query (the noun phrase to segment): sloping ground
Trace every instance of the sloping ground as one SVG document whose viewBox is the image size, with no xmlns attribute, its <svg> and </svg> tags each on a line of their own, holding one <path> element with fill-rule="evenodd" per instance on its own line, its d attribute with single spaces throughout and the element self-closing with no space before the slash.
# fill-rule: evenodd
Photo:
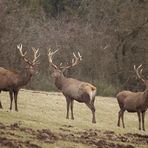
<svg viewBox="0 0 148 148">
<path fill-rule="evenodd" d="M 65 119 L 65 107 L 66 109 L 65 99 L 61 93 L 49 93 L 45 92 L 31 91 L 24 90 L 20 92 L 20 93 L 18 102 L 19 112 L 12 111 L 8 111 L 9 105 L 9 101 L 7 93 L 2 93 L 1 96 L 4 109 L 0 111 L 0 147 L 3 148 L 114 148 L 131 148 L 138 147 L 146 148 L 148 144 L 148 136 L 147 132 L 139 131 L 138 128 L 138 123 L 136 114 L 131 114 L 125 113 L 125 119 L 126 127 L 125 129 L 119 128 L 116 125 L 118 106 L 115 98 L 96 97 L 96 101 L 95 103 L 97 110 L 96 114 L 97 120 L 96 124 L 91 124 L 91 113 L 87 107 L 83 104 L 77 103 L 75 102 L 74 112 L 75 114 L 75 120 L 69 120 Z M 146 123 L 146 130 L 148 129 L 147 122 Z M 147 115 L 146 118 L 147 121 Z"/>
<path fill-rule="evenodd" d="M 42 143 L 45 143 L 51 147 L 55 147 L 51 145 L 54 144 L 59 141 L 64 141 L 76 143 L 80 143 L 84 145 L 86 145 L 92 148 L 93 147 L 99 147 L 106 148 L 110 147 L 119 148 L 134 148 L 136 144 L 140 145 L 147 146 L 148 142 L 148 135 L 135 134 L 129 133 L 121 135 L 122 134 L 117 134 L 113 131 L 107 131 L 103 132 L 99 130 L 91 129 L 82 132 L 76 131 L 78 132 L 72 132 L 71 130 L 72 126 L 66 125 L 59 129 L 59 133 L 50 131 L 50 129 L 34 130 L 31 128 L 21 127 L 19 123 L 15 123 L 11 125 L 7 126 L 1 123 L 0 124 L 0 147 L 17 148 L 25 147 L 32 148 L 40 148 L 42 147 Z M 24 137 L 20 135 L 23 134 L 27 135 L 28 139 L 29 140 L 23 140 Z M 66 133 L 62 132 L 66 130 Z M 35 140 L 36 142 L 33 141 Z M 72 147 L 74 146 L 69 146 Z"/>
</svg>

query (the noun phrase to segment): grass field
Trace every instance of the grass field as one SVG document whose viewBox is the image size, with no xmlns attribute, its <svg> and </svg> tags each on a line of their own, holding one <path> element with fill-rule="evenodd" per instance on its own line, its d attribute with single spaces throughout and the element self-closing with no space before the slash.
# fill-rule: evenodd
<svg viewBox="0 0 148 148">
<path fill-rule="evenodd" d="M 101 97 L 97 96 L 95 104 L 96 108 L 96 116 L 97 124 L 91 124 L 92 115 L 90 111 L 85 104 L 74 102 L 74 112 L 75 120 L 68 120 L 65 118 L 66 114 L 66 103 L 65 99 L 61 93 L 49 92 L 51 93 L 27 90 L 21 90 L 18 97 L 18 107 L 19 111 L 17 112 L 14 111 L 14 103 L 13 106 L 13 110 L 9 112 L 9 106 L 10 102 L 8 93 L 3 91 L 0 95 L 1 101 L 3 105 L 3 109 L 0 112 L 0 147 L 5 148 L 29 147 L 32 148 L 87 148 L 105 147 L 103 148 L 112 147 L 126 147 L 130 148 L 134 147 L 138 147 L 146 148 L 148 144 L 148 114 L 146 113 L 145 121 L 145 125 L 146 131 L 138 131 L 138 121 L 137 114 L 132 114 L 125 112 L 125 129 L 117 127 L 117 114 L 119 109 L 118 104 L 116 98 L 106 97 Z"/>
</svg>

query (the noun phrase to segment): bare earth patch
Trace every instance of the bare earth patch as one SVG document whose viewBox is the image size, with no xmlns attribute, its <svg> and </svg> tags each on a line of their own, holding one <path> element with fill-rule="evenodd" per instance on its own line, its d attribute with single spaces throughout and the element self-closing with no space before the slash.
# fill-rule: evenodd
<svg viewBox="0 0 148 148">
<path fill-rule="evenodd" d="M 119 148 L 134 148 L 136 143 L 136 145 L 141 145 L 141 144 L 146 146 L 148 143 L 148 135 L 132 134 L 133 133 L 121 134 L 117 134 L 113 131 L 107 131 L 103 132 L 99 130 L 93 129 L 86 130 L 82 132 L 82 131 L 73 132 L 71 129 L 74 127 L 70 125 L 64 125 L 62 128 L 58 129 L 62 132 L 57 133 L 53 133 L 50 129 L 34 130 L 30 128 L 21 127 L 20 123 L 15 123 L 8 126 L 4 125 L 5 124 L 0 123 L 0 147 L 15 148 L 20 148 L 24 147 L 33 148 L 41 148 L 40 144 L 35 144 L 33 143 L 33 139 L 34 139 L 38 141 L 39 143 L 43 142 L 49 144 L 53 144 L 57 142 L 58 141 L 66 141 L 70 142 L 79 143 L 90 146 L 90 147 L 107 148 L 112 148 L 110 147 Z M 29 136 L 33 138 L 30 140 L 24 141 L 26 140 L 20 140 L 23 138 L 18 138 L 17 132 L 22 132 L 29 135 Z"/>
</svg>

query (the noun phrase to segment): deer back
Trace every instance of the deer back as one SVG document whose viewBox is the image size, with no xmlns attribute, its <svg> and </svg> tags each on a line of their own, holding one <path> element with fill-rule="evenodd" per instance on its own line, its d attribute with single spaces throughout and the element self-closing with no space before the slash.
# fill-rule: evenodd
<svg viewBox="0 0 148 148">
<path fill-rule="evenodd" d="M 87 99 L 85 98 L 90 97 L 92 98 L 96 93 L 96 88 L 92 85 L 88 83 L 84 82 L 71 78 L 67 78 L 64 82 L 62 86 L 62 93 L 66 96 L 68 96 L 72 98 L 81 101 L 79 100 L 83 101 L 84 98 Z"/>
<path fill-rule="evenodd" d="M 18 72 L 17 71 L 13 71 L 5 69 L 1 67 L 0 68 L 0 89 L 6 89 L 6 90 L 10 88 L 11 87 L 16 85 L 18 81 Z"/>
</svg>

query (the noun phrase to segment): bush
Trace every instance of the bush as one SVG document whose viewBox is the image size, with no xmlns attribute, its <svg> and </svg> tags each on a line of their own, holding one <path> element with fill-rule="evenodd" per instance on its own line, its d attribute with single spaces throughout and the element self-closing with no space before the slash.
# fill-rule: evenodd
<svg viewBox="0 0 148 148">
<path fill-rule="evenodd" d="M 112 97 L 117 96 L 115 95 L 119 92 L 120 88 L 117 87 L 110 84 L 99 82 L 101 83 L 97 83 L 95 86 L 97 87 L 97 95 L 104 96 L 114 96 Z"/>
</svg>

